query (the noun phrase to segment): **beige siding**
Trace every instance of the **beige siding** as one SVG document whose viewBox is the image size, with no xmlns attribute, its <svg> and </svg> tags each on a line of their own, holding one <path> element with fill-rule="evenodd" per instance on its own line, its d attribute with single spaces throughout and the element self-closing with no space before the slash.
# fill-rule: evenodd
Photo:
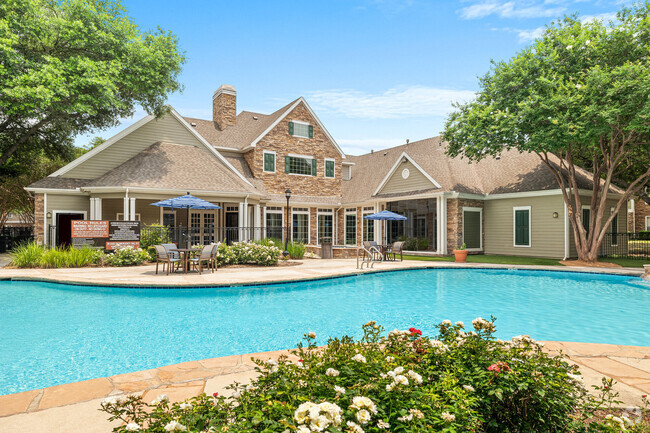
<svg viewBox="0 0 650 433">
<path fill-rule="evenodd" d="M 618 218 L 618 233 L 627 233 L 627 206 L 623 205 L 619 211 Z M 577 250 L 575 246 L 575 238 L 573 228 L 569 221 L 570 258 L 577 258 Z M 609 209 L 610 209 L 616 206 L 618 200 L 614 199 L 607 199 L 607 209 L 606 214 L 602 217 L 605 219 L 609 217 Z M 616 250 L 617 253 L 624 254 L 627 252 L 624 242 L 624 238 L 620 238 L 618 248 Z M 591 198 L 587 196 L 581 196 L 582 206 L 590 206 Z M 605 247 L 604 243 L 609 241 L 612 239 L 605 238 L 601 250 Z"/>
<path fill-rule="evenodd" d="M 539 257 L 564 258 L 564 205 L 561 195 L 548 196 L 510 199 L 486 200 L 484 205 L 485 237 L 484 250 L 486 254 L 497 254 Z M 531 206 L 531 247 L 514 247 L 514 223 L 513 208 L 519 206 Z M 558 212 L 558 218 L 553 218 L 553 212 Z"/>
<path fill-rule="evenodd" d="M 380 193 L 394 193 L 416 191 L 425 189 L 434 188 L 435 186 L 424 174 L 409 161 L 405 163 L 400 163 L 395 171 L 381 190 Z M 409 175 L 407 179 L 404 179 L 402 175 L 404 169 L 409 169 Z"/>
<path fill-rule="evenodd" d="M 89 212 L 90 202 L 88 196 L 78 195 L 65 195 L 51 194 L 47 193 L 47 212 L 59 212 L 63 211 L 78 212 L 86 212 L 86 216 L 89 217 Z M 54 220 L 51 224 L 55 224 Z"/>
<path fill-rule="evenodd" d="M 126 161 L 156 142 L 164 142 L 183 145 L 200 146 L 200 142 L 177 120 L 170 114 L 159 119 L 155 119 L 127 135 L 84 162 L 65 173 L 62 177 L 93 179 L 102 175 Z"/>
</svg>

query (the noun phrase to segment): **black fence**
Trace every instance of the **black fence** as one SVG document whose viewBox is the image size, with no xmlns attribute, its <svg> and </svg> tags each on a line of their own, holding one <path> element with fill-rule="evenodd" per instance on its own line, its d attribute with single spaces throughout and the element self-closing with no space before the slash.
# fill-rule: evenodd
<svg viewBox="0 0 650 433">
<path fill-rule="evenodd" d="M 33 227 L 5 227 L 0 230 L 0 253 L 4 253 L 9 251 L 19 244 L 28 242 L 33 240 Z"/>
<path fill-rule="evenodd" d="M 600 257 L 639 259 L 650 259 L 650 238 L 643 233 L 607 233 L 604 238 L 601 247 Z"/>
<path fill-rule="evenodd" d="M 182 226 L 172 227 L 150 226 L 142 226 L 140 243 L 147 246 L 151 245 L 167 243 L 174 243 L 180 246 L 185 247 L 195 245 L 206 245 L 215 242 L 224 242 L 228 244 L 235 242 L 270 239 L 280 242 L 284 242 L 284 234 L 287 228 L 281 227 L 216 227 L 213 225 L 202 227 L 186 227 Z M 296 241 L 302 241 L 306 243 L 307 239 L 296 239 Z"/>
</svg>

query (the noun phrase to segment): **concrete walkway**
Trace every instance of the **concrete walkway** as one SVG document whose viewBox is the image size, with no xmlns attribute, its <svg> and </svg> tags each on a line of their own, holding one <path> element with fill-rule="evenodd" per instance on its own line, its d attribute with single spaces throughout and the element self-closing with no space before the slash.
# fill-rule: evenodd
<svg viewBox="0 0 650 433">
<path fill-rule="evenodd" d="M 0 254 L 0 268 L 2 268 L 8 265 L 11 261 L 9 254 Z"/>
<path fill-rule="evenodd" d="M 117 424 L 108 423 L 106 414 L 98 410 L 103 399 L 109 395 L 140 394 L 147 403 L 161 394 L 167 394 L 172 402 L 181 401 L 204 392 L 209 395 L 217 392 L 221 395 L 230 395 L 225 387 L 234 382 L 246 383 L 256 375 L 251 357 L 265 360 L 278 357 L 287 351 L 277 351 L 239 356 L 233 356 L 188 362 L 149 370 L 51 387 L 44 389 L 0 396 L 0 431 L 4 433 L 20 433 L 38 431 L 46 431 L 50 433 L 109 433 Z M 554 354 L 561 352 L 569 356 L 569 360 L 579 366 L 588 389 L 593 385 L 599 385 L 603 376 L 612 377 L 618 382 L 614 387 L 626 405 L 640 406 L 641 395 L 650 393 L 650 348 L 599 344 L 555 342 L 546 342 L 545 349 Z"/>
<path fill-rule="evenodd" d="M 104 285 L 185 286 L 197 285 L 202 286 L 249 284 L 314 279 L 381 271 L 402 269 L 425 268 L 480 268 L 519 269 L 605 273 L 638 276 L 643 275 L 643 268 L 599 268 L 552 266 L 502 265 L 496 264 L 474 263 L 461 264 L 450 262 L 406 260 L 402 262 L 386 262 L 376 263 L 372 269 L 356 269 L 356 259 L 334 259 L 330 260 L 314 259 L 307 259 L 300 261 L 292 261 L 288 265 L 269 267 L 224 267 L 213 273 L 204 272 L 201 276 L 194 272 L 186 274 L 178 273 L 167 275 L 163 273 L 155 274 L 155 265 L 117 268 L 113 267 L 99 267 L 56 269 L 0 269 L 0 278 L 21 278 Z"/>
</svg>

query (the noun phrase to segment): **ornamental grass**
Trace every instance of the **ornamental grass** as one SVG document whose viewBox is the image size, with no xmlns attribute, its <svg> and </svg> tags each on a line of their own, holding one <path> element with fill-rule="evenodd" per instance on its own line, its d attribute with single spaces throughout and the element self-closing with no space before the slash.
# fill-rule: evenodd
<svg viewBox="0 0 650 433">
<path fill-rule="evenodd" d="M 291 356 L 282 356 L 277 360 L 255 360 L 259 376 L 247 385 L 235 383 L 229 387 L 231 396 L 202 395 L 180 403 L 170 403 L 167 396 L 162 395 L 152 402 L 145 402 L 138 396 L 107 397 L 100 408 L 113 420 L 124 421 L 114 432 L 276 432 L 281 433 L 344 432 L 358 433 L 371 432 L 510 432 L 648 432 L 648 420 L 617 417 L 607 412 L 615 398 L 610 386 L 602 387 L 599 398 L 591 397 L 585 389 L 577 368 L 568 364 L 562 356 L 550 356 L 542 350 L 542 345 L 527 336 L 514 337 L 510 342 L 494 338 L 494 320 L 476 318 L 471 331 L 466 331 L 463 322 L 442 321 L 435 337 L 427 337 L 415 328 L 385 334 L 382 327 L 373 322 L 363 325 L 363 338 L 357 340 L 348 336 L 330 339 L 325 347 L 317 347 L 315 333 L 307 333 Z"/>
</svg>

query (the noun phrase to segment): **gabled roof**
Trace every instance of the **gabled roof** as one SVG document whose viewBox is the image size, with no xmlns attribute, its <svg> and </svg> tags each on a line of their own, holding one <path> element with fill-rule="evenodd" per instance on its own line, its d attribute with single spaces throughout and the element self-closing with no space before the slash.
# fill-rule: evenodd
<svg viewBox="0 0 650 433">
<path fill-rule="evenodd" d="M 219 130 L 215 121 L 192 118 L 184 118 L 190 125 L 194 124 L 195 129 L 212 145 L 218 150 L 247 150 L 257 146 L 255 145 L 302 102 L 318 125 L 335 147 L 342 157 L 346 158 L 345 154 L 311 108 L 304 98 L 300 97 L 269 115 L 245 111 L 240 112 L 234 125 L 226 127 L 223 131 Z"/>
<path fill-rule="evenodd" d="M 390 180 L 397 170 L 403 160 L 407 160 L 411 162 L 415 168 L 425 176 L 431 183 L 433 187 L 437 188 L 441 188 L 441 185 L 428 173 L 421 168 L 416 161 L 412 158 L 404 151 L 396 160 L 393 166 L 386 175 L 373 194 L 374 195 L 378 195 L 389 180 Z"/>
<path fill-rule="evenodd" d="M 90 190 L 97 187 L 133 187 L 167 189 L 221 191 L 226 192 L 259 193 L 253 186 L 243 180 L 221 161 L 217 158 L 208 154 L 206 150 L 196 147 L 157 142 L 119 166 L 111 170 L 102 176 L 87 183 L 83 188 Z"/>
</svg>

